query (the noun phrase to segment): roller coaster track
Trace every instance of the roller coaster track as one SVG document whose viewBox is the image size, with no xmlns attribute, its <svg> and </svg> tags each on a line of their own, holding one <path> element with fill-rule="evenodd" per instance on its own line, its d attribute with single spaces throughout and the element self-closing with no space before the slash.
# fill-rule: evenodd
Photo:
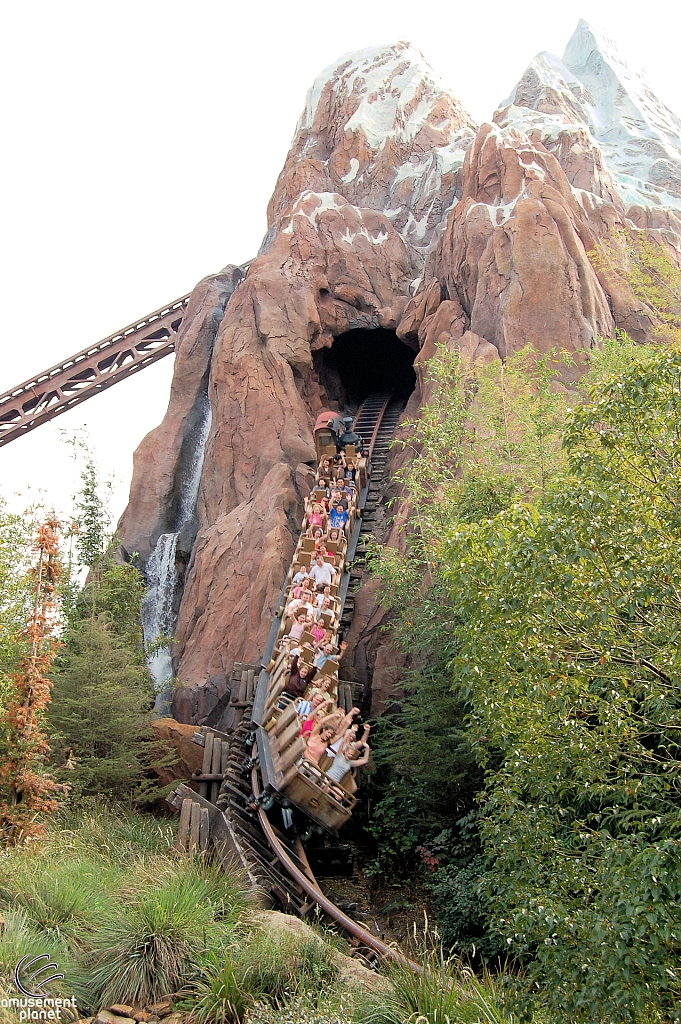
<svg viewBox="0 0 681 1024">
<path fill-rule="evenodd" d="M 10 442 L 173 353 L 178 333 L 191 297 L 190 293 L 167 304 L 0 395 L 0 448 Z M 242 280 L 250 260 L 235 269 L 235 284 Z"/>
<path fill-rule="evenodd" d="M 221 856 L 239 862 L 251 881 L 272 903 L 303 918 L 312 913 L 321 913 L 350 935 L 357 946 L 367 955 L 391 958 L 420 971 L 420 967 L 358 923 L 325 895 L 311 870 L 302 840 L 295 828 L 285 828 L 285 811 L 264 800 L 256 735 L 251 720 L 253 701 L 234 701 L 237 715 L 244 715 L 229 738 L 204 727 L 204 734 L 213 732 L 229 741 L 229 757 L 225 763 L 217 803 L 211 803 L 185 785 L 180 785 L 168 801 L 185 816 L 185 847 L 199 849 L 201 823 Z M 371 473 L 367 490 L 360 498 L 361 518 L 351 545 L 361 563 L 365 543 L 374 530 L 377 514 L 386 482 L 389 445 L 406 402 L 384 392 L 368 397 L 359 410 L 353 429 L 361 436 L 371 464 Z M 346 596 L 341 614 L 341 626 L 349 626 L 353 611 L 352 584 L 354 566 L 351 565 L 345 585 Z M 266 670 L 280 621 L 275 619 L 262 665 L 258 687 L 268 687 Z M 246 680 L 249 671 L 238 666 L 233 686 L 239 688 L 238 675 L 242 677 L 239 697 L 250 692 Z M 256 689 L 253 699 L 257 707 L 259 695 Z M 182 845 L 182 816 L 180 841 Z"/>
<path fill-rule="evenodd" d="M 234 681 L 237 699 L 233 700 L 233 729 L 229 734 L 203 727 L 196 738 L 207 746 L 198 793 L 182 783 L 168 799 L 180 812 L 180 836 L 184 831 L 188 848 L 206 849 L 210 841 L 220 856 L 237 859 L 254 885 L 279 906 L 304 918 L 311 911 L 321 912 L 352 936 L 361 949 L 421 969 L 354 920 L 324 894 L 309 865 L 301 837 L 292 829 L 279 829 L 271 819 L 263 799 L 257 747 L 250 716 L 255 698 L 253 678 L 258 669 L 239 666 Z M 191 296 L 185 295 L 0 395 L 0 448 L 5 445 L 174 352 L 177 336 Z M 349 627 L 354 609 L 354 594 L 362 582 L 366 542 L 376 529 L 386 477 L 389 445 L 405 403 L 386 392 L 369 396 L 361 406 L 354 423 L 371 466 L 370 482 L 360 498 L 361 513 L 349 545 L 349 566 L 341 585 L 341 629 Z M 280 620 L 275 618 L 258 685 L 266 685 L 267 677 L 264 667 L 269 661 Z M 356 698 L 346 683 L 346 711 Z"/>
<path fill-rule="evenodd" d="M 0 443 L 1 447 L 174 352 L 176 338 L 190 298 L 187 294 L 31 378 L 0 396 Z"/>
</svg>

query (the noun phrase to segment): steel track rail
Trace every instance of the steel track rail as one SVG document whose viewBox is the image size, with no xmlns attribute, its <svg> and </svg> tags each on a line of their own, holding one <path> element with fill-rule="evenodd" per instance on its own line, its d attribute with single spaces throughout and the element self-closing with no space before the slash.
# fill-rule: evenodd
<svg viewBox="0 0 681 1024">
<path fill-rule="evenodd" d="M 174 352 L 176 338 L 190 298 L 187 294 L 29 379 L 0 396 L 0 447 L 3 446 Z"/>
<path fill-rule="evenodd" d="M 259 801 L 257 808 L 260 824 L 270 847 L 287 873 L 323 911 L 347 932 L 383 957 L 394 961 L 418 973 L 422 973 L 423 968 L 405 956 L 393 947 L 389 946 L 347 915 L 323 894 L 311 872 L 305 873 L 296 866 L 277 837 Z M 253 766 L 251 773 L 251 784 L 254 797 L 258 801 L 261 794 L 257 767 Z M 254 760 L 257 756 L 257 742 L 253 748 Z"/>
<path fill-rule="evenodd" d="M 423 968 L 393 947 L 389 946 L 347 915 L 323 894 L 307 863 L 303 863 L 304 871 L 296 864 L 278 837 L 261 804 L 262 794 L 258 772 L 257 740 L 252 751 L 251 786 L 260 826 L 269 846 L 281 867 L 295 884 L 298 890 L 304 891 L 313 902 L 345 931 L 384 958 L 388 958 L 418 973 L 423 973 Z M 357 423 L 363 415 L 368 421 L 366 429 L 371 431 L 368 448 L 370 456 L 380 432 L 381 423 L 392 399 L 392 393 L 371 402 L 371 396 L 361 405 L 356 417 Z M 369 412 L 368 405 L 375 406 Z"/>
</svg>

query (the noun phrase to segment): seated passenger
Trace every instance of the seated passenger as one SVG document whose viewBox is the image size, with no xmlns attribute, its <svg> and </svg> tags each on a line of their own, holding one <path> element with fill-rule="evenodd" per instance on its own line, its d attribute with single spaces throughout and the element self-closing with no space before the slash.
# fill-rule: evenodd
<svg viewBox="0 0 681 1024">
<path fill-rule="evenodd" d="M 294 620 L 288 633 L 288 637 L 295 640 L 300 640 L 308 625 L 308 612 L 302 608 L 294 616 Z"/>
<path fill-rule="evenodd" d="M 304 758 L 316 765 L 321 757 L 325 752 L 329 742 L 333 739 L 335 732 L 334 724 L 330 724 L 328 720 L 329 716 L 325 716 L 316 722 L 306 736 L 306 742 L 304 754 Z"/>
<path fill-rule="evenodd" d="M 333 482 L 337 481 L 340 477 L 342 479 L 344 475 L 344 467 L 341 455 L 334 458 L 331 470 L 330 477 Z"/>
<path fill-rule="evenodd" d="M 337 503 L 332 509 L 330 515 L 330 524 L 332 528 L 337 528 L 344 529 L 348 521 L 348 513 L 343 509 L 341 504 Z"/>
<path fill-rule="evenodd" d="M 371 753 L 370 748 L 364 739 L 357 742 L 346 742 L 326 771 L 327 776 L 334 782 L 341 784 L 349 771 L 367 764 Z M 340 800 L 345 795 L 342 789 L 333 787 L 331 793 Z M 360 757 L 360 751 L 363 747 L 364 753 Z M 368 727 L 365 726 L 365 735 Z"/>
<path fill-rule="evenodd" d="M 314 695 L 320 698 L 320 703 L 301 721 L 301 734 L 304 740 L 307 738 L 314 728 L 314 726 L 324 718 L 329 719 L 331 715 L 336 713 L 332 699 L 319 695 Z"/>
<path fill-rule="evenodd" d="M 320 670 L 328 660 L 338 664 L 347 648 L 347 644 L 344 640 L 340 645 L 339 654 L 333 654 L 333 647 L 331 643 L 327 643 L 318 649 L 313 660 L 313 666 Z"/>
<path fill-rule="evenodd" d="M 330 677 L 321 677 L 316 685 L 308 689 L 306 696 L 307 699 L 311 699 L 315 694 L 321 694 L 329 700 L 331 699 L 329 692 L 331 684 L 331 680 Z"/>
<path fill-rule="evenodd" d="M 300 565 L 297 570 L 292 579 L 292 582 L 294 585 L 298 585 L 304 582 L 308 577 L 308 570 L 304 566 Z"/>
<path fill-rule="evenodd" d="M 329 563 L 324 561 L 324 557 L 318 553 L 309 574 L 316 584 L 325 586 L 330 585 L 334 582 L 335 573 L 332 567 Z"/>
<path fill-rule="evenodd" d="M 320 503 L 316 502 L 312 504 L 312 507 L 308 515 L 308 528 L 313 529 L 317 527 L 324 529 L 326 520 L 326 516 L 323 507 Z"/>
<path fill-rule="evenodd" d="M 320 491 L 325 493 L 324 495 L 327 499 L 330 495 L 329 487 L 327 481 L 325 477 L 320 477 L 317 482 L 315 486 L 315 490 L 318 496 Z M 319 499 L 323 501 L 323 498 Z"/>
<path fill-rule="evenodd" d="M 345 732 L 344 724 L 347 717 L 343 718 L 339 710 L 332 714 L 322 718 L 316 723 L 308 735 L 304 754 L 304 758 L 317 765 L 320 757 L 326 752 L 328 746 Z"/>
<path fill-rule="evenodd" d="M 324 538 L 324 532 L 320 526 L 310 527 L 309 532 L 311 537 L 315 543 Z"/>
<path fill-rule="evenodd" d="M 320 707 L 326 705 L 327 699 L 323 693 L 318 692 L 312 695 L 311 699 L 307 699 L 301 698 L 296 702 L 296 706 L 298 717 L 305 720 L 309 715 Z"/>
<path fill-rule="evenodd" d="M 323 456 L 320 462 L 319 467 L 319 472 L 321 477 L 327 478 L 330 476 L 331 470 L 331 459 L 327 456 Z"/>
<path fill-rule="evenodd" d="M 317 669 L 313 667 L 311 668 L 296 655 L 292 660 L 289 678 L 284 691 L 295 698 L 303 698 L 308 687 L 316 674 Z"/>
<path fill-rule="evenodd" d="M 327 538 L 327 543 L 333 543 L 337 544 L 341 542 L 341 531 L 337 528 L 330 528 Z"/>
<path fill-rule="evenodd" d="M 314 608 L 312 602 L 312 593 L 306 590 L 301 593 L 300 598 L 293 598 L 286 607 L 284 613 L 284 617 L 294 617 L 296 612 L 304 610 L 308 613 L 314 613 Z"/>
<path fill-rule="evenodd" d="M 319 595 L 322 599 L 321 605 L 318 604 L 316 611 L 316 618 L 318 621 L 323 613 L 329 613 L 333 615 L 335 611 L 331 601 L 330 597 L 324 597 L 323 595 Z"/>
<path fill-rule="evenodd" d="M 335 755 L 342 747 L 347 742 L 356 742 L 358 727 L 357 723 L 353 723 L 346 731 L 343 736 L 329 747 L 329 751 Z M 365 725 L 365 731 L 362 740 L 365 740 L 369 730 L 369 727 Z"/>
<path fill-rule="evenodd" d="M 348 507 L 348 500 L 343 491 L 339 486 L 334 486 L 331 492 L 331 497 L 330 501 L 333 508 L 336 504 L 340 504 L 346 511 Z"/>
<path fill-rule="evenodd" d="M 331 592 L 330 585 L 327 584 L 320 588 L 318 594 L 317 592 L 315 603 L 318 609 L 323 603 L 324 599 L 328 598 L 331 603 Z"/>
<path fill-rule="evenodd" d="M 344 479 L 347 481 L 352 481 L 354 482 L 356 474 L 356 470 L 354 461 L 352 459 L 348 459 L 344 469 Z"/>
<path fill-rule="evenodd" d="M 292 594 L 293 598 L 296 599 L 303 598 L 303 600 L 309 600 L 315 597 L 312 588 L 314 585 L 312 581 L 307 576 L 301 583 L 293 587 Z"/>
<path fill-rule="evenodd" d="M 316 621 L 308 627 L 311 634 L 314 640 L 315 645 L 323 641 L 327 632 L 324 626 L 317 621 Z"/>
</svg>

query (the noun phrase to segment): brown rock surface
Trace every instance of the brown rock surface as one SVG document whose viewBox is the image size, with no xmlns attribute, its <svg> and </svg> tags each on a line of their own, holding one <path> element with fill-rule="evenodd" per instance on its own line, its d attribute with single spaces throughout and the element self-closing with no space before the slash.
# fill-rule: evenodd
<svg viewBox="0 0 681 1024">
<path fill-rule="evenodd" d="M 207 389 L 213 345 L 226 305 L 242 275 L 240 268 L 229 266 L 216 275 L 206 277 L 194 289 L 178 335 L 173 376 L 167 412 L 161 424 L 146 436 L 134 454 L 134 469 L 129 504 L 117 526 L 125 557 L 137 552 L 145 560 L 161 534 L 182 529 L 182 493 L 195 456 L 196 445 L 207 410 Z"/>
<path fill-rule="evenodd" d="M 203 747 L 192 741 L 192 737 L 198 730 L 198 726 L 181 723 L 170 718 L 160 718 L 152 722 L 153 738 L 160 753 L 171 753 L 178 759 L 172 764 L 156 769 L 161 787 L 177 780 L 186 780 L 195 772 L 201 771 L 203 759 Z M 112 1008 L 112 1012 L 118 1012 Z"/>
<path fill-rule="evenodd" d="M 556 158 L 515 130 L 483 125 L 465 159 L 463 173 L 463 198 L 450 214 L 436 261 L 439 279 L 444 280 L 448 294 L 459 298 L 470 320 L 470 330 L 496 347 L 503 359 L 528 344 L 544 352 L 555 346 L 574 353 L 592 346 L 599 335 L 611 336 L 614 326 L 607 299 L 587 256 L 583 236 L 591 241 L 586 214 L 577 201 Z"/>
<path fill-rule="evenodd" d="M 317 414 L 329 401 L 315 374 L 313 353 L 331 345 L 334 337 L 356 327 L 375 328 L 397 321 L 405 304 L 414 269 L 404 242 L 385 215 L 352 206 L 340 196 L 307 194 L 296 205 L 267 252 L 255 261 L 229 307 L 216 341 L 210 389 L 214 426 L 207 441 L 199 503 L 201 527 L 197 535 L 176 630 L 177 678 L 200 684 L 225 677 L 234 661 L 255 662 L 262 651 L 286 568 L 290 564 L 315 455 L 311 431 Z M 182 694 L 175 701 L 175 716 L 185 718 L 186 710 L 178 708 Z"/>
</svg>

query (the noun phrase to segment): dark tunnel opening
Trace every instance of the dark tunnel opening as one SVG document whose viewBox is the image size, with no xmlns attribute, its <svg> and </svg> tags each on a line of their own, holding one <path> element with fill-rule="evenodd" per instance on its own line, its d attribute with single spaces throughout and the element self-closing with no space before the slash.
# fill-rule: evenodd
<svg viewBox="0 0 681 1024">
<path fill-rule="evenodd" d="M 396 396 L 408 399 L 417 384 L 413 363 L 416 352 L 398 339 L 395 331 L 379 328 L 373 330 L 355 329 L 337 337 L 330 349 L 324 348 L 314 353 L 314 364 L 318 379 L 325 388 L 331 403 L 335 403 L 347 411 L 354 411 L 368 395 L 380 391 L 392 391 Z"/>
</svg>

